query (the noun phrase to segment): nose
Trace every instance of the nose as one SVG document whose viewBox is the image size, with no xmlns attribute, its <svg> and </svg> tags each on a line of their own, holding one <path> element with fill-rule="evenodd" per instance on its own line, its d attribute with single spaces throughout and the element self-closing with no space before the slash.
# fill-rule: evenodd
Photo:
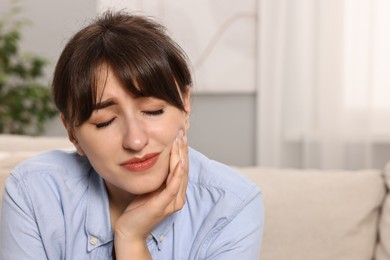
<svg viewBox="0 0 390 260">
<path fill-rule="evenodd" d="M 126 131 L 123 137 L 123 145 L 124 149 L 129 150 L 136 152 L 140 151 L 147 145 L 148 141 L 148 137 L 147 132 L 143 123 L 136 119 L 131 120 L 126 123 L 127 124 Z"/>
</svg>

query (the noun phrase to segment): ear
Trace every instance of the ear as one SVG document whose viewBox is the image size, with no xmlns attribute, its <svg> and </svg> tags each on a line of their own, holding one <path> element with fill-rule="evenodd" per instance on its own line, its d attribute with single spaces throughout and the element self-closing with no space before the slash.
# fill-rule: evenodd
<svg viewBox="0 0 390 260">
<path fill-rule="evenodd" d="M 185 128 L 186 132 L 187 132 L 190 126 L 190 119 L 191 105 L 190 100 L 191 102 L 190 95 L 191 97 L 191 92 L 190 87 L 187 87 L 187 89 L 185 95 L 183 97 L 183 102 L 186 113 L 185 117 Z"/>
<path fill-rule="evenodd" d="M 63 114 L 61 112 L 61 120 L 67 132 L 70 142 L 72 142 L 75 147 L 77 152 L 80 156 L 84 156 L 85 154 L 83 150 L 78 142 L 78 141 L 74 134 L 74 129 L 68 125 L 65 119 Z"/>
</svg>

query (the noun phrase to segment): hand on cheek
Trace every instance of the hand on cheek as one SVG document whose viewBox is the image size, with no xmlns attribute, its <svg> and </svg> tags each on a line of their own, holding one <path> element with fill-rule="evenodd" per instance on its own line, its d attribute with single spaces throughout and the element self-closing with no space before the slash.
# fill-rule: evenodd
<svg viewBox="0 0 390 260">
<path fill-rule="evenodd" d="M 185 202 L 185 196 L 188 180 L 189 167 L 188 152 L 188 148 L 187 137 L 182 129 L 180 130 L 178 135 L 175 140 L 171 150 L 170 161 L 170 172 L 167 179 L 166 184 L 166 189 L 173 193 L 177 193 L 175 201 L 174 211 L 181 209 Z"/>
<path fill-rule="evenodd" d="M 185 197 L 188 180 L 189 165 L 188 158 L 188 149 L 187 138 L 181 129 L 172 146 L 170 155 L 169 172 L 165 185 L 161 186 L 158 190 L 151 193 L 139 196 L 131 202 L 123 214 L 117 221 L 114 228 L 115 236 L 115 250 L 120 251 L 124 248 L 117 248 L 117 246 L 124 247 L 139 244 L 143 241 L 142 245 L 145 246 L 145 239 L 153 228 L 166 218 L 183 207 L 187 198 Z"/>
</svg>

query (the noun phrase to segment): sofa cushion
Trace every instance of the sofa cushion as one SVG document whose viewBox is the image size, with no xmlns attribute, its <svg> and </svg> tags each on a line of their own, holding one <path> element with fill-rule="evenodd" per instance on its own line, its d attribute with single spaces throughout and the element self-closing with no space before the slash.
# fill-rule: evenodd
<svg viewBox="0 0 390 260">
<path fill-rule="evenodd" d="M 349 172 L 345 171 L 288 170 L 257 168 L 239 169 L 258 184 L 263 192 L 265 208 L 265 219 L 264 236 L 261 254 L 261 260 L 327 260 L 331 259 L 354 260 L 373 259 L 377 237 L 377 229 L 379 210 L 385 195 L 385 188 L 381 172 L 376 170 L 369 170 Z"/>
<path fill-rule="evenodd" d="M 390 260 L 390 195 L 388 192 L 386 196 L 382 208 L 379 223 L 379 241 L 376 253 L 376 260 Z M 387 187 L 387 191 L 390 191 L 390 163 L 388 163 L 385 169 L 385 175 L 384 173 L 385 182 Z"/>
<path fill-rule="evenodd" d="M 14 152 L 37 152 L 44 151 L 52 149 L 73 149 L 73 144 L 65 137 L 35 137 L 19 135 L 12 135 L 0 134 L 0 155 L 2 151 L 3 152 L 11 153 Z"/>
</svg>

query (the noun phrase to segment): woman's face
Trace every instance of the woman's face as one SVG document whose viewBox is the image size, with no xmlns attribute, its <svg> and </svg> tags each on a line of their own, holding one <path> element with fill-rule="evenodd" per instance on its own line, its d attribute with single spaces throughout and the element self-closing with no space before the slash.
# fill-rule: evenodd
<svg viewBox="0 0 390 260">
<path fill-rule="evenodd" d="M 187 113 L 169 104 L 163 100 L 151 97 L 135 98 L 125 89 L 109 69 L 108 75 L 104 72 L 98 82 L 98 103 L 90 118 L 74 131 L 68 130 L 71 140 L 73 137 L 79 155 L 86 155 L 94 168 L 100 176 L 104 179 L 111 193 L 115 190 L 132 194 L 144 194 L 158 189 L 164 182 L 169 171 L 169 163 L 171 147 L 180 130 L 186 131 L 188 127 L 189 93 L 183 100 Z"/>
</svg>

